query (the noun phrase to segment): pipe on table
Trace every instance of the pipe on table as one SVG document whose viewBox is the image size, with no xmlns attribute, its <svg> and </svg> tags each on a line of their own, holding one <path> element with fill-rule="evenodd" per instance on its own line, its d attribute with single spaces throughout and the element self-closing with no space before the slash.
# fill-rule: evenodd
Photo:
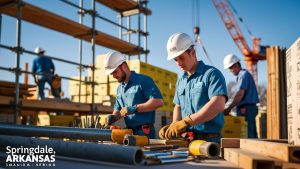
<svg viewBox="0 0 300 169">
<path fill-rule="evenodd" d="M 130 135 L 129 135 L 126 135 L 124 136 L 123 145 L 128 146 L 145 146 L 149 145 L 149 140 L 147 136 Z"/>
<path fill-rule="evenodd" d="M 55 127 L 37 126 L 15 125 L 0 123 L 0 133 L 3 135 L 26 136 L 24 137 L 42 137 L 59 138 L 80 139 L 92 140 L 103 141 L 112 141 L 112 130 L 96 129 L 81 128 L 63 127 Z"/>
<path fill-rule="evenodd" d="M 192 155 L 197 156 L 201 155 L 211 157 L 216 157 L 218 156 L 220 152 L 220 148 L 219 144 L 212 142 L 207 142 L 204 140 L 195 140 L 191 142 L 189 146 L 189 151 Z"/>
<path fill-rule="evenodd" d="M 139 164 L 143 161 L 144 155 L 143 157 L 143 152 L 139 147 L 127 146 L 113 145 L 99 144 L 88 142 L 76 142 L 57 140 L 46 140 L 34 138 L 15 136 L 0 135 L 0 147 L 5 147 L 10 146 L 15 148 L 24 147 L 33 148 L 40 147 L 44 147 L 46 146 L 53 149 L 55 151 L 55 155 L 84 159 L 117 163 L 130 164 L 134 165 Z"/>
</svg>

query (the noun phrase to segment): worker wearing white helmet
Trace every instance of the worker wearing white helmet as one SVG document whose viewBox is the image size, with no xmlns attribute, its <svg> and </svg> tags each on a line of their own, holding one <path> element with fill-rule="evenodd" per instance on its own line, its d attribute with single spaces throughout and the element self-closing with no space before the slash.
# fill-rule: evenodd
<svg viewBox="0 0 300 169">
<path fill-rule="evenodd" d="M 110 124 L 123 117 L 128 128 L 133 130 L 133 134 L 138 135 L 144 135 L 150 138 L 155 138 L 155 130 L 153 125 L 155 122 L 155 110 L 163 105 L 162 95 L 152 79 L 148 76 L 140 74 L 130 70 L 126 62 L 126 58 L 121 53 L 117 52 L 109 52 L 105 58 L 105 69 L 107 75 L 111 75 L 120 83 L 117 89 L 117 94 L 113 113 L 107 119 L 108 123 Z"/>
<path fill-rule="evenodd" d="M 247 121 L 248 121 L 248 138 L 257 138 L 257 135 L 255 118 L 258 112 L 258 109 L 256 105 L 259 101 L 258 94 L 254 80 L 251 74 L 246 70 L 241 68 L 240 60 L 236 55 L 232 54 L 227 54 L 229 55 L 226 55 L 223 62 L 224 66 L 224 69 L 229 69 L 231 73 L 238 77 L 237 78 L 234 95 L 232 99 L 226 104 L 224 112 L 226 116 L 227 115 L 228 115 L 232 108 L 236 106 L 237 115 L 240 116 L 245 116 Z"/>
<path fill-rule="evenodd" d="M 39 47 L 38 46 L 35 50 L 35 54 L 36 52 L 39 56 L 33 60 L 32 71 L 35 83 L 38 85 L 38 91 L 40 100 L 45 98 L 44 91 L 45 84 L 46 82 L 50 85 L 52 92 L 53 95 L 55 95 L 55 97 L 59 97 L 59 93 L 61 93 L 53 89 L 52 85 L 52 81 L 54 77 L 55 67 L 51 59 L 51 58 L 41 56 L 45 53 L 45 50 L 43 48 Z"/>
<path fill-rule="evenodd" d="M 222 111 L 224 110 L 224 106 L 227 99 L 227 92 L 225 79 L 219 70 L 211 66 L 204 64 L 203 61 L 197 61 L 196 54 L 194 47 L 194 43 L 191 37 L 184 33 L 176 33 L 169 37 L 167 44 L 168 60 L 174 60 L 179 68 L 185 73 L 177 80 L 175 96 L 173 101 L 175 105 L 173 112 L 173 122 L 169 125 L 163 127 L 159 133 L 160 138 L 165 139 L 170 139 L 182 136 L 183 133 L 188 132 L 190 137 L 187 139 L 199 139 L 216 142 L 220 142 L 221 130 L 224 124 L 224 118 Z"/>
</svg>

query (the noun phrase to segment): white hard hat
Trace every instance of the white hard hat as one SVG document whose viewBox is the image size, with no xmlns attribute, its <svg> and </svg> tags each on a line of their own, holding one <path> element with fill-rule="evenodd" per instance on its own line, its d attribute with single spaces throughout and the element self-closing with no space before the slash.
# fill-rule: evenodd
<svg viewBox="0 0 300 169">
<path fill-rule="evenodd" d="M 118 52 L 112 51 L 114 52 L 110 52 L 106 54 L 105 59 L 105 70 L 107 75 L 109 75 L 113 72 L 114 72 L 115 69 L 124 62 L 126 61 L 126 57 L 120 53 Z"/>
<path fill-rule="evenodd" d="M 227 54 L 229 55 L 226 55 L 223 61 L 224 67 L 224 69 L 228 69 L 229 68 L 236 63 L 240 61 L 240 60 L 236 55 L 232 54 Z"/>
<path fill-rule="evenodd" d="M 38 46 L 35 50 L 35 53 L 44 53 L 45 51 L 43 48 L 39 47 Z"/>
<path fill-rule="evenodd" d="M 170 36 L 169 40 L 168 40 L 167 44 L 168 60 L 169 60 L 173 59 L 177 57 L 183 53 L 191 47 L 194 43 L 191 37 L 188 35 L 187 34 L 178 32 Z"/>
</svg>

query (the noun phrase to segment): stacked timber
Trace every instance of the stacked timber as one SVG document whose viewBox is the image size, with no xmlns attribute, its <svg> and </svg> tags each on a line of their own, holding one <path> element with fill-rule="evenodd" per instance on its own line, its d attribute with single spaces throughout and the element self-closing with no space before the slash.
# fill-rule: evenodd
<svg viewBox="0 0 300 169">
<path fill-rule="evenodd" d="M 269 48 L 267 48 L 267 61 L 268 73 L 267 96 L 267 139 L 287 139 L 287 124 L 286 101 L 286 79 L 285 66 L 286 56 L 285 54 L 286 50 L 277 46 L 272 46 Z"/>
<path fill-rule="evenodd" d="M 228 139 L 224 138 L 221 142 L 222 157 L 229 162 L 233 163 L 239 167 L 246 169 L 272 169 L 276 168 L 285 169 L 296 169 L 300 168 L 300 155 L 299 157 L 300 150 L 300 146 L 293 146 L 288 144 L 287 140 L 270 140 L 264 139 L 266 140 L 252 139 Z"/>
<path fill-rule="evenodd" d="M 287 80 L 286 78 L 287 88 L 287 96 L 284 98 L 287 98 L 287 105 L 288 127 L 288 140 L 290 144 L 296 145 L 300 146 L 300 38 L 298 38 L 287 51 L 286 66 L 287 70 L 286 72 Z"/>
</svg>

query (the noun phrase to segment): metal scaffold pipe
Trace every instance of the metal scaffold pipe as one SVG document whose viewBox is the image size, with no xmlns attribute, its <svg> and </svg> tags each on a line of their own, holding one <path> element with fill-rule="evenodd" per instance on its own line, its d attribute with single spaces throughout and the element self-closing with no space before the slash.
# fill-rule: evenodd
<svg viewBox="0 0 300 169">
<path fill-rule="evenodd" d="M 75 142 L 68 141 L 68 142 L 60 140 L 46 140 L 33 138 L 29 138 L 17 136 L 12 136 L 0 135 L 0 147 L 5 147 L 9 146 L 17 148 L 18 147 L 29 147 L 27 148 L 46 147 L 44 146 L 51 147 L 55 151 L 55 155 L 84 159 L 102 161 L 116 163 L 130 164 L 134 165 L 139 164 L 143 161 L 143 152 L 140 148 L 136 147 L 129 146 L 111 145 L 91 143 Z"/>
<path fill-rule="evenodd" d="M 36 126 L 14 125 L 12 125 L 0 123 L 0 133 L 3 135 L 26 136 L 24 137 L 42 137 L 59 138 L 80 139 L 92 140 L 103 141 L 112 141 L 111 134 L 112 136 L 112 130 L 96 129 L 88 129 L 65 127 L 52 127 Z"/>
</svg>

